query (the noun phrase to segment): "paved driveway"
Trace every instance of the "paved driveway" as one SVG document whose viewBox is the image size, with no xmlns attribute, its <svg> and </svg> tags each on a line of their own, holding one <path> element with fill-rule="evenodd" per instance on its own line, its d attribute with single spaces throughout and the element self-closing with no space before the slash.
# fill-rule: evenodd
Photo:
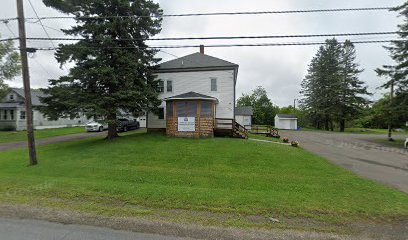
<svg viewBox="0 0 408 240">
<path fill-rule="evenodd" d="M 104 132 L 86 132 L 82 133 L 65 135 L 47 138 L 40 139 L 36 139 L 36 146 L 46 145 L 51 144 L 62 142 L 79 140 L 96 137 L 104 137 L 108 134 L 105 130 Z M 27 143 L 28 142 L 24 141 L 22 142 L 18 142 L 4 143 L 0 144 L 0 151 L 4 151 L 27 147 Z M 141 128 L 136 130 L 131 131 L 131 132 L 144 131 L 144 130 L 145 129 Z"/>
<path fill-rule="evenodd" d="M 281 137 L 288 137 L 292 140 L 296 139 L 300 141 L 300 144 L 304 149 L 322 156 L 336 164 L 352 171 L 364 177 L 381 182 L 389 186 L 392 186 L 404 192 L 408 193 L 408 151 L 402 148 L 386 146 L 375 142 L 376 139 L 384 138 L 384 135 L 362 134 L 345 134 L 305 131 L 280 131 Z M 395 138 L 404 138 L 407 136 L 396 136 Z"/>
</svg>

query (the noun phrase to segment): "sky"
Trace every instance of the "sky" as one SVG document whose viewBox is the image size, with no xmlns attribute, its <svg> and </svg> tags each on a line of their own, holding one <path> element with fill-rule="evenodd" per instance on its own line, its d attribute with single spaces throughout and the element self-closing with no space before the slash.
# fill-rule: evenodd
<svg viewBox="0 0 408 240">
<path fill-rule="evenodd" d="M 397 31 L 397 25 L 402 21 L 395 12 L 381 11 L 360 12 L 318 13 L 259 15 L 215 16 L 164 18 L 161 33 L 155 37 L 196 37 L 229 36 L 282 35 L 321 34 Z M 307 72 L 308 65 L 318 49 L 318 46 L 288 46 L 284 47 L 245 47 L 223 48 L 206 48 L 205 53 L 240 65 L 236 89 L 238 97 L 245 93 L 249 93 L 258 86 L 263 86 L 267 91 L 269 97 L 275 105 L 282 107 L 292 105 L 295 99 L 300 99 L 301 82 Z M 341 8 L 384 7 L 401 5 L 405 0 L 347 0 L 343 1 L 325 0 L 253 0 L 249 1 L 239 0 L 208 0 L 204 1 L 194 0 L 154 0 L 159 3 L 165 14 L 220 12 L 259 11 L 322 9 Z M 385 90 L 379 88 L 385 80 L 377 76 L 374 70 L 385 64 L 392 64 L 392 60 L 383 46 L 388 44 L 364 44 L 356 46 L 358 63 L 365 71 L 359 76 L 368 86 L 370 91 L 374 94 L 370 99 L 375 100 L 381 97 Z M 55 59 L 53 51 L 38 51 L 33 55 L 29 57 L 31 84 L 33 88 L 46 87 L 48 83 L 48 79 L 67 74 L 68 68 L 73 65 L 59 66 Z M 213 44 L 256 43 L 324 41 L 326 38 L 310 38 L 312 39 L 241 40 L 204 40 L 184 41 L 182 45 Z M 70 20 L 42 20 L 50 37 L 64 37 L 63 33 L 57 29 L 67 29 L 75 23 Z M 199 51 L 199 49 L 168 49 L 158 54 L 162 61 L 167 61 Z M 15 0 L 0 0 L 0 18 L 16 17 Z M 63 16 L 58 11 L 45 7 L 41 0 L 30 0 L 39 16 Z M 17 34 L 17 22 L 11 20 L 8 24 L 0 22 L 0 30 L 1 38 L 9 38 Z M 47 37 L 40 24 L 36 23 L 32 20 L 28 20 L 26 27 L 28 37 Z M 52 47 L 58 45 L 59 41 L 49 42 L 29 41 L 28 47 Z M 353 40 L 379 40 L 394 39 L 394 36 L 360 36 L 349 38 Z M 35 13 L 29 4 L 28 0 L 24 0 L 25 13 L 26 17 L 35 17 Z M 21 77 L 17 77 L 11 81 L 6 82 L 13 87 L 22 87 Z M 181 42 L 152 42 L 151 45 L 177 45 Z M 338 37 L 341 41 L 347 38 Z"/>
</svg>

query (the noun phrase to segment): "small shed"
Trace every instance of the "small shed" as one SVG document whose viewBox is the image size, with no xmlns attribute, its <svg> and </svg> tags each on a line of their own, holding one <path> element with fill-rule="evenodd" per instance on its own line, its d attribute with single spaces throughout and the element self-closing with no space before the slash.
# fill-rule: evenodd
<svg viewBox="0 0 408 240">
<path fill-rule="evenodd" d="M 275 117 L 275 127 L 279 129 L 286 130 L 297 130 L 297 123 L 298 119 L 295 115 L 287 114 L 277 114 Z"/>
<path fill-rule="evenodd" d="M 236 107 L 235 110 L 235 121 L 249 130 L 251 129 L 252 121 L 253 110 L 251 106 L 245 106 L 243 107 Z"/>
</svg>

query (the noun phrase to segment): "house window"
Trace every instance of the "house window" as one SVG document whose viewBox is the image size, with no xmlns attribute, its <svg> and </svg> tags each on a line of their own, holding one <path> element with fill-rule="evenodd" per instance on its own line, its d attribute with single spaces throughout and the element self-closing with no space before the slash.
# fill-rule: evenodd
<svg viewBox="0 0 408 240">
<path fill-rule="evenodd" d="M 164 91 L 164 81 L 159 81 L 158 84 L 158 91 L 159 93 L 163 93 Z"/>
<path fill-rule="evenodd" d="M 201 101 L 201 114 L 199 114 L 203 117 L 212 117 L 212 103 L 207 101 L 203 101 L 202 103 Z"/>
<path fill-rule="evenodd" d="M 217 91 L 217 79 L 215 78 L 211 78 L 211 91 Z"/>
<path fill-rule="evenodd" d="M 193 101 L 189 101 L 188 103 L 187 101 L 187 117 L 196 117 L 197 113 L 197 102 Z"/>
<path fill-rule="evenodd" d="M 10 110 L 10 119 L 13 120 L 14 120 L 14 110 Z"/>
<path fill-rule="evenodd" d="M 167 92 L 172 92 L 173 90 L 173 84 L 172 83 L 173 81 L 168 80 L 167 83 Z"/>
<path fill-rule="evenodd" d="M 158 119 L 164 119 L 164 108 L 159 108 L 158 115 Z"/>
<path fill-rule="evenodd" d="M 20 111 L 20 119 L 22 120 L 26 119 L 26 112 L 24 111 Z"/>
<path fill-rule="evenodd" d="M 14 100 L 14 94 L 10 94 L 9 97 L 10 100 Z"/>
<path fill-rule="evenodd" d="M 166 106 L 167 110 L 166 108 L 167 117 L 172 117 L 173 115 L 173 102 L 167 102 Z"/>
<path fill-rule="evenodd" d="M 3 119 L 6 120 L 8 119 L 7 112 L 7 110 L 4 110 L 4 112 Z"/>
<path fill-rule="evenodd" d="M 186 117 L 185 106 L 185 102 L 177 102 L 176 105 L 177 111 L 176 115 L 177 113 L 177 117 Z"/>
</svg>

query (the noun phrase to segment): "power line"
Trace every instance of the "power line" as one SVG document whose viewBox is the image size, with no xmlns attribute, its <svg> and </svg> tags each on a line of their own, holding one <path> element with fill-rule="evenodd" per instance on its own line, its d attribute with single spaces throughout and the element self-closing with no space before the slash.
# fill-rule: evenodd
<svg viewBox="0 0 408 240">
<path fill-rule="evenodd" d="M 111 39 L 114 41 L 134 41 L 138 40 L 155 41 L 172 41 L 195 40 L 223 40 L 246 39 L 266 39 L 289 38 L 302 38 L 325 37 L 330 37 L 353 36 L 360 36 L 383 35 L 393 35 L 401 33 L 393 31 L 394 32 L 375 32 L 353 33 L 318 34 L 300 35 L 284 35 L 262 36 L 229 36 L 207 37 L 175 37 L 163 38 L 141 39 Z M 31 37 L 26 39 L 38 41 L 46 40 L 65 41 L 101 41 L 96 39 L 72 38 L 42 38 L 34 37 L 36 38 Z"/>
<path fill-rule="evenodd" d="M 56 48 L 54 43 L 45 27 L 42 22 L 42 21 L 37 12 L 34 6 L 31 1 L 32 0 L 28 0 L 29 3 L 32 9 L 38 20 L 38 21 L 42 27 L 42 28 L 49 39 L 49 40 L 54 48 Z M 66 70 L 68 70 L 68 69 L 65 64 L 63 65 Z"/>
<path fill-rule="evenodd" d="M 59 29 L 43 24 L 42 24 L 44 27 L 58 32 L 65 34 L 61 29 Z M 40 24 L 39 22 L 35 22 L 27 21 L 27 23 L 34 24 Z"/>
<path fill-rule="evenodd" d="M 18 39 L 16 35 L 12 30 L 9 25 L 9 21 L 2 21 L 5 25 L 6 27 L 12 35 L 14 38 L 14 39 Z"/>
<path fill-rule="evenodd" d="M 42 21 L 34 7 L 34 6 L 31 1 L 32 0 L 28 0 L 29 3 L 33 11 L 37 18 L 45 33 L 49 39 L 49 40 L 54 48 L 55 48 L 55 46 L 49 34 L 45 28 L 42 22 Z"/>
<path fill-rule="evenodd" d="M 226 44 L 206 45 L 205 48 L 212 48 L 233 47 L 269 47 L 292 46 L 303 46 L 322 45 L 327 44 L 324 42 L 290 42 L 286 43 L 267 43 L 245 44 Z M 102 49 L 140 49 L 144 47 L 131 47 L 101 46 L 94 46 L 84 47 L 66 46 L 63 48 L 74 49 L 87 49 L 91 48 Z M 144 48 L 157 49 L 166 49 L 189 48 L 197 48 L 201 45 L 169 45 L 165 46 L 148 46 Z M 354 44 L 363 44 L 382 43 L 386 43 L 398 41 L 402 40 L 371 40 L 369 41 L 350 41 Z M 46 51 L 50 51 L 59 49 L 61 48 L 33 48 L 31 49 Z"/>
<path fill-rule="evenodd" d="M 192 13 L 172 14 L 165 14 L 161 17 L 188 17 L 211 16 L 217 16 L 240 15 L 260 15 L 283 14 L 288 14 L 311 13 L 326 13 L 341 12 L 364 11 L 385 11 L 393 9 L 395 7 L 368 7 L 366 8 L 346 8 L 324 9 L 320 9 L 298 10 L 289 10 L 267 11 L 254 11 L 232 12 Z M 99 19 L 122 18 L 130 18 L 157 17 L 153 15 L 137 16 L 133 16 L 125 15 L 123 16 L 82 16 L 78 17 L 74 16 L 47 16 L 38 18 L 30 17 L 26 18 L 26 20 L 42 20 L 65 19 Z M 0 19 L 0 21 L 5 21 L 17 20 L 17 18 L 7 18 L 3 19 Z"/>
</svg>

